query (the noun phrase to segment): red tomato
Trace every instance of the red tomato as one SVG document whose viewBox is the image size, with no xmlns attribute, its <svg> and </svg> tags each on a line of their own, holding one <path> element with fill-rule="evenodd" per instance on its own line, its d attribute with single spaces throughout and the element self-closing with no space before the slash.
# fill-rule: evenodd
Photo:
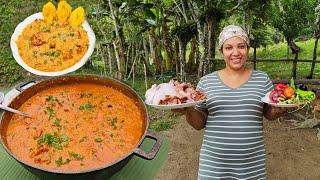
<svg viewBox="0 0 320 180">
<path fill-rule="evenodd" d="M 294 96 L 294 89 L 291 87 L 290 86 L 286 87 L 283 91 L 283 95 L 287 98 L 290 98 Z"/>
</svg>

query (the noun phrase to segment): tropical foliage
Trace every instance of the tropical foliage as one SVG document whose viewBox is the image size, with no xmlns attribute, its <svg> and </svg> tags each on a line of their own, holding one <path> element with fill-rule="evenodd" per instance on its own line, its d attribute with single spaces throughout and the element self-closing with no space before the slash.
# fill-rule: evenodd
<svg viewBox="0 0 320 180">
<path fill-rule="evenodd" d="M 160 79 L 166 76 L 177 76 L 181 81 L 192 75 L 200 77 L 205 74 L 221 67 L 221 63 L 216 60 L 219 55 L 216 47 L 217 37 L 222 27 L 228 24 L 239 24 L 250 34 L 253 50 L 252 56 L 255 60 L 259 54 L 256 48 L 264 49 L 269 46 L 286 40 L 288 46 L 297 60 L 300 48 L 295 41 L 315 38 L 313 61 L 308 77 L 312 77 L 316 68 L 317 43 L 319 38 L 319 2 L 312 0 L 301 1 L 297 0 L 236 0 L 200 0 L 167 0 L 163 1 L 155 0 L 97 0 L 93 1 L 77 0 L 68 0 L 70 4 L 75 7 L 80 5 L 84 7 L 87 19 L 94 30 L 97 40 L 94 54 L 84 68 L 80 69 L 77 73 L 86 72 L 90 69 L 102 75 L 108 75 L 122 80 L 126 80 L 138 75 L 152 75 Z M 0 68 L 1 83 L 11 83 L 28 74 L 16 64 L 10 52 L 10 37 L 16 25 L 29 15 L 40 11 L 42 6 L 48 1 L 43 0 L 37 1 L 17 0 L 13 1 L 3 1 L 0 10 Z M 288 51 L 287 58 L 291 56 Z M 56 5 L 57 1 L 51 1 Z M 296 62 L 294 66 L 299 66 Z"/>
</svg>

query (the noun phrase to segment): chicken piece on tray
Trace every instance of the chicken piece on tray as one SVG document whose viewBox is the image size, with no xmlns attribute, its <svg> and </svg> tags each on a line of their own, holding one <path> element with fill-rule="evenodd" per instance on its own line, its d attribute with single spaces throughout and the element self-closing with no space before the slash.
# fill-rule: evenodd
<svg viewBox="0 0 320 180">
<path fill-rule="evenodd" d="M 166 95 L 173 96 L 178 96 L 178 95 L 174 86 L 168 83 L 163 83 L 158 85 L 154 84 L 150 89 L 146 91 L 146 103 L 151 104 L 159 104 L 161 99 L 166 99 Z"/>
<path fill-rule="evenodd" d="M 180 83 L 177 81 L 172 80 L 168 82 L 170 83 L 163 83 L 158 85 L 154 84 L 149 90 L 147 90 L 145 95 L 146 97 L 146 102 L 147 104 L 164 105 L 177 104 L 193 102 L 201 100 L 206 99 L 206 95 L 202 92 L 196 91 L 190 83 Z"/>
</svg>

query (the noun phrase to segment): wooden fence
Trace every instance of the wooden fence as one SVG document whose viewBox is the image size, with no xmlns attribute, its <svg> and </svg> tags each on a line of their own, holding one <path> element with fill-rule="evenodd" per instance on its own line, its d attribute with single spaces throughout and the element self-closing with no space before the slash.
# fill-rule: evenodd
<svg viewBox="0 0 320 180">
<path fill-rule="evenodd" d="M 253 64 L 254 69 L 256 69 L 256 63 L 263 63 L 282 62 L 293 62 L 291 63 L 298 62 L 305 62 L 312 63 L 314 62 L 312 60 L 300 59 L 297 60 L 293 59 L 249 59 L 249 62 L 252 62 Z M 320 85 L 320 79 L 296 79 L 295 82 L 295 84 L 304 84 L 309 85 L 307 84 L 314 85 Z M 214 62 L 217 63 L 215 62 L 223 63 L 224 61 L 225 60 L 216 58 L 218 59 L 211 58 L 209 62 L 209 68 L 211 71 L 213 66 L 214 68 Z M 273 83 L 290 83 L 290 79 L 276 79 L 271 81 L 273 81 Z M 293 71 L 295 70 L 295 71 L 297 70 L 292 68 L 292 73 L 297 73 Z M 320 61 L 315 61 L 314 63 L 320 63 Z M 320 71 L 320 69 L 315 69 L 315 71 Z"/>
<path fill-rule="evenodd" d="M 264 63 L 281 62 L 292 62 L 293 64 L 295 63 L 302 62 L 313 63 L 313 61 L 312 60 L 302 59 L 294 60 L 296 59 L 249 59 L 248 61 L 253 63 L 253 66 L 255 70 L 256 68 L 256 63 Z M 210 70 L 213 66 L 214 68 L 214 63 L 219 62 L 224 62 L 224 60 L 222 59 L 214 58 L 210 58 L 209 61 Z M 296 74 L 296 68 L 295 70 L 293 65 L 292 67 L 292 73 Z M 320 63 L 320 61 L 314 61 L 315 64 Z"/>
</svg>

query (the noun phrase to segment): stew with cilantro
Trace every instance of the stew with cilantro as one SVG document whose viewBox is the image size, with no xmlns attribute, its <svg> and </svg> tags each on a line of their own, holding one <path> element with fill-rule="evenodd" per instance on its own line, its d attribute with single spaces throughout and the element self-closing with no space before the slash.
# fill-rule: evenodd
<svg viewBox="0 0 320 180">
<path fill-rule="evenodd" d="M 36 94 L 26 101 L 19 109 L 31 115 L 33 118 L 27 118 L 14 114 L 8 126 L 6 137 L 9 148 L 13 154 L 26 162 L 40 167 L 61 170 L 83 170 L 100 167 L 106 164 L 114 162 L 119 158 L 127 154 L 133 150 L 139 141 L 143 133 L 143 116 L 139 108 L 132 99 L 115 89 L 101 85 L 85 83 L 83 84 L 74 84 L 52 87 Z"/>
</svg>

